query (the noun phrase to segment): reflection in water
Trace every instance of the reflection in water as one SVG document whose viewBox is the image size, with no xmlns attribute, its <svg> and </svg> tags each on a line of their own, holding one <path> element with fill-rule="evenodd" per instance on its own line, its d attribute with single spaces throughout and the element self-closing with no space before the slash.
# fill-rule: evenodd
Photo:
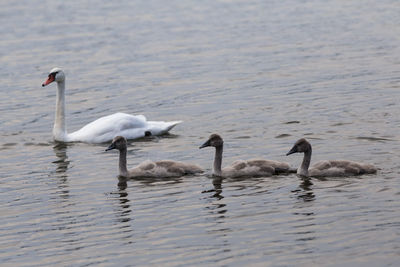
<svg viewBox="0 0 400 267">
<path fill-rule="evenodd" d="M 117 183 L 118 190 L 117 192 L 113 192 L 112 194 L 118 196 L 114 199 L 116 199 L 120 202 L 116 211 L 117 217 L 118 215 L 117 221 L 120 223 L 126 223 L 130 221 L 131 221 L 130 214 L 131 216 L 132 211 L 129 198 L 128 197 L 129 195 L 127 190 L 127 183 L 128 179 L 124 177 L 119 176 L 118 179 L 118 185 Z M 121 224 L 121 228 L 131 227 L 130 226 L 130 225 Z M 131 233 L 131 230 L 127 231 Z"/>
<path fill-rule="evenodd" d="M 224 214 L 227 212 L 226 205 L 225 203 L 218 202 L 220 201 L 225 197 L 221 195 L 222 193 L 222 183 L 221 185 L 220 180 L 219 178 L 217 183 L 215 179 L 214 178 L 213 183 L 214 188 L 212 189 L 203 191 L 202 193 L 213 193 L 209 198 L 209 199 L 208 203 L 211 204 L 206 207 L 207 209 L 212 211 L 212 215 L 216 212 L 218 214 Z M 225 218 L 225 216 L 218 216 L 217 219 Z M 222 223 L 220 222 L 219 222 L 217 223 Z"/>
<path fill-rule="evenodd" d="M 118 179 L 118 183 L 117 185 L 119 190 L 121 191 L 126 189 L 127 187 L 127 180 L 129 180 L 125 177 L 119 176 Z"/>
<path fill-rule="evenodd" d="M 205 208 L 207 212 L 206 218 L 211 220 L 214 223 L 208 227 L 207 232 L 216 243 L 216 250 L 220 254 L 222 253 L 226 255 L 226 259 L 231 258 L 228 256 L 232 250 L 231 249 L 231 244 L 229 240 L 229 233 L 233 232 L 229 225 L 229 219 L 227 222 L 227 216 L 226 214 L 228 210 L 226 205 L 223 200 L 225 196 L 222 196 L 222 180 L 214 178 L 212 181 L 214 188 L 212 189 L 203 191 L 202 193 L 211 193 L 211 195 L 206 198 Z"/>
<path fill-rule="evenodd" d="M 309 241 L 316 239 L 316 231 L 314 230 L 315 224 L 315 213 L 308 209 L 311 207 L 310 203 L 315 200 L 315 196 L 312 188 L 313 184 L 309 177 L 300 176 L 301 182 L 297 190 L 293 190 L 292 192 L 296 193 L 297 197 L 301 202 L 294 206 L 295 210 L 296 211 L 292 213 L 298 218 L 294 220 L 294 225 L 291 234 L 293 234 L 295 239 L 295 243 L 299 244 L 299 247 L 301 247 L 301 253 L 312 253 L 315 251 L 309 247 Z"/>
<path fill-rule="evenodd" d="M 66 143 L 60 142 L 56 142 L 54 146 L 53 145 L 53 150 L 55 153 L 55 154 L 58 159 L 52 162 L 53 164 L 54 162 L 57 166 L 56 169 L 56 173 L 59 173 L 64 175 L 65 176 L 66 176 L 66 172 L 70 163 L 70 162 L 66 153 L 68 145 Z"/>
<path fill-rule="evenodd" d="M 59 196 L 63 198 L 68 198 L 69 196 L 68 183 L 68 177 L 67 172 L 70 162 L 68 159 L 67 153 L 67 149 L 68 145 L 65 143 L 60 142 L 56 142 L 54 146 L 53 145 L 53 150 L 55 154 L 58 159 L 54 161 L 51 162 L 55 164 L 56 164 L 55 177 L 56 175 L 58 186 L 58 188 L 62 190 L 59 191 Z"/>
<path fill-rule="evenodd" d="M 224 198 L 225 197 L 221 195 L 222 193 L 222 179 L 218 178 L 213 178 L 212 183 L 214 187 L 213 189 L 202 191 L 202 193 L 215 193 L 210 197 L 214 198 L 217 198 L 219 200 Z"/>
<path fill-rule="evenodd" d="M 301 181 L 300 186 L 299 184 L 299 189 L 293 190 L 292 192 L 296 194 L 298 199 L 302 200 L 304 202 L 308 202 L 313 201 L 315 200 L 315 196 L 312 189 L 313 183 L 312 183 L 310 178 L 308 177 L 300 177 Z"/>
<path fill-rule="evenodd" d="M 133 243 L 132 242 L 133 231 L 131 223 L 132 210 L 127 189 L 127 183 L 128 179 L 124 177 L 119 176 L 117 185 L 118 191 L 110 193 L 114 196 L 113 199 L 119 201 L 113 206 L 115 211 L 114 213 L 116 217 L 116 224 L 119 229 L 122 234 L 123 232 L 122 241 L 127 244 Z"/>
<path fill-rule="evenodd" d="M 214 193 L 213 197 L 219 199 L 219 200 L 225 197 L 221 195 L 222 193 L 222 186 L 221 181 L 220 179 L 216 180 L 214 178 L 213 182 L 214 188 L 215 193 Z"/>
</svg>

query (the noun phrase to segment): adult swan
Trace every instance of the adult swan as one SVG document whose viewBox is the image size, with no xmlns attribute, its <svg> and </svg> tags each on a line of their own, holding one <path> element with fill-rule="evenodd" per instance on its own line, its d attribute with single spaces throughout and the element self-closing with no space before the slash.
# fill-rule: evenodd
<svg viewBox="0 0 400 267">
<path fill-rule="evenodd" d="M 108 116 L 102 117 L 86 125 L 79 130 L 72 133 L 67 133 L 65 122 L 65 73 L 59 68 L 53 68 L 50 72 L 47 79 L 42 85 L 43 87 L 55 81 L 57 84 L 58 89 L 57 94 L 55 119 L 53 130 L 53 136 L 54 140 L 64 142 L 75 142 L 98 143 L 108 142 L 118 135 L 123 136 L 128 139 L 133 139 L 143 137 L 147 135 L 159 135 L 164 134 L 182 121 L 173 121 L 169 122 L 159 121 L 147 121 L 143 115 L 136 115 L 136 116 L 123 113 L 116 113 Z"/>
</svg>

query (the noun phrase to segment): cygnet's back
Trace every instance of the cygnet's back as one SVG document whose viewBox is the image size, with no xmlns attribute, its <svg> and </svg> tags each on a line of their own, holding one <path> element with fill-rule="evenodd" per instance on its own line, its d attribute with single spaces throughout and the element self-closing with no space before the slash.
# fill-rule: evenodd
<svg viewBox="0 0 400 267">
<path fill-rule="evenodd" d="M 126 162 L 127 142 L 125 138 L 121 136 L 116 136 L 113 140 L 109 147 L 105 150 L 107 151 L 113 149 L 118 149 L 120 153 L 119 162 L 119 168 L 120 176 L 124 177 L 133 178 L 145 177 L 150 178 L 157 178 L 178 177 L 191 174 L 201 173 L 203 172 L 202 168 L 194 164 L 186 163 L 177 161 L 167 160 L 157 161 L 155 162 L 148 160 L 141 163 L 135 167 L 127 171 Z"/>
<path fill-rule="evenodd" d="M 257 177 L 270 176 L 275 174 L 275 169 L 270 161 L 266 160 L 258 159 L 251 160 L 237 160 L 231 164 L 233 165 L 222 168 L 222 176 L 225 177 L 235 178 L 240 177 Z"/>
<path fill-rule="evenodd" d="M 311 161 L 312 149 L 311 145 L 306 139 L 302 138 L 297 141 L 292 148 L 287 154 L 288 155 L 295 153 L 304 153 L 303 161 L 300 167 L 298 168 L 297 173 L 304 176 L 323 177 L 331 177 L 350 176 L 366 174 L 373 174 L 377 172 L 377 168 L 370 164 L 366 164 L 352 161 L 344 160 L 328 160 L 320 161 L 315 164 L 309 168 L 310 163 Z"/>
<path fill-rule="evenodd" d="M 366 164 L 352 161 L 344 160 L 323 160 L 325 161 L 320 161 L 313 165 L 309 170 L 309 175 L 317 177 L 326 177 L 331 176 L 329 177 L 340 176 L 350 176 L 366 174 L 373 174 L 377 172 L 377 169 L 371 164 Z"/>
<path fill-rule="evenodd" d="M 177 161 L 167 160 L 157 161 L 155 162 L 148 160 L 141 163 L 137 166 L 129 170 L 130 177 L 150 177 L 154 178 L 171 177 L 178 177 L 193 174 L 202 173 L 203 171 L 200 167 L 196 165 Z"/>
</svg>

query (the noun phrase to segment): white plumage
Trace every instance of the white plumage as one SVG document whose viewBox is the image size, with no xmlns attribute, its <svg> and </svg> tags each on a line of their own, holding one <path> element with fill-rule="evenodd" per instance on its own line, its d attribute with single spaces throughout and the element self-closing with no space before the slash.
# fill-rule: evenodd
<svg viewBox="0 0 400 267">
<path fill-rule="evenodd" d="M 143 115 L 133 115 L 122 113 L 117 113 L 102 117 L 86 125 L 79 130 L 72 133 L 67 133 L 65 119 L 65 75 L 63 71 L 57 67 L 51 70 L 47 80 L 41 86 L 46 86 L 56 80 L 58 89 L 57 96 L 55 121 L 53 129 L 53 137 L 56 141 L 69 142 L 104 143 L 112 140 L 114 136 L 121 135 L 129 139 L 134 139 L 143 137 L 146 135 L 161 135 L 166 133 L 182 121 L 173 121 L 169 122 L 159 121 L 147 121 Z"/>
<path fill-rule="evenodd" d="M 86 125 L 79 130 L 68 135 L 71 141 L 80 141 L 90 143 L 100 143 L 107 142 L 113 139 L 113 137 L 119 135 L 126 136 L 127 139 L 133 139 L 140 138 L 146 135 L 146 132 L 152 135 L 161 135 L 166 133 L 181 121 L 164 122 L 162 121 L 147 121 L 143 115 L 133 115 L 122 113 L 116 113 L 114 114 L 102 117 Z"/>
</svg>

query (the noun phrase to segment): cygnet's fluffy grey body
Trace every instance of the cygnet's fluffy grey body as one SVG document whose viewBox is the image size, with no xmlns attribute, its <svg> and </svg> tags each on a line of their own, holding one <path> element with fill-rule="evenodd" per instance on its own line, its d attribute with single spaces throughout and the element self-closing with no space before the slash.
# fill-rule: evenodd
<svg viewBox="0 0 400 267">
<path fill-rule="evenodd" d="M 235 161 L 232 165 L 227 167 L 221 168 L 222 163 L 223 143 L 223 139 L 217 134 L 212 134 L 209 138 L 200 148 L 209 147 L 215 147 L 215 154 L 213 168 L 213 175 L 216 176 L 226 178 L 252 177 L 269 176 L 276 175 L 276 174 L 293 172 L 288 163 L 262 159 L 242 160 Z"/>
<path fill-rule="evenodd" d="M 287 154 L 288 155 L 295 153 L 304 153 L 303 161 L 300 167 L 298 168 L 297 173 L 302 176 L 323 177 L 329 177 L 352 176 L 366 174 L 373 174 L 377 172 L 377 168 L 370 164 L 361 163 L 352 161 L 344 160 L 326 160 L 320 161 L 315 164 L 310 168 L 309 168 L 311 160 L 312 150 L 311 145 L 306 139 L 302 138 L 296 142 L 292 148 Z"/>
<path fill-rule="evenodd" d="M 135 167 L 131 169 L 127 170 L 127 162 L 126 158 L 127 150 L 127 142 L 125 138 L 121 136 L 116 136 L 113 140 L 109 147 L 105 150 L 107 151 L 113 149 L 118 149 L 120 153 L 119 158 L 119 175 L 123 177 L 130 178 L 157 178 L 180 177 L 186 175 L 201 173 L 203 172 L 202 168 L 196 165 L 182 162 L 169 160 L 154 161 L 147 160 L 141 163 Z"/>
</svg>

